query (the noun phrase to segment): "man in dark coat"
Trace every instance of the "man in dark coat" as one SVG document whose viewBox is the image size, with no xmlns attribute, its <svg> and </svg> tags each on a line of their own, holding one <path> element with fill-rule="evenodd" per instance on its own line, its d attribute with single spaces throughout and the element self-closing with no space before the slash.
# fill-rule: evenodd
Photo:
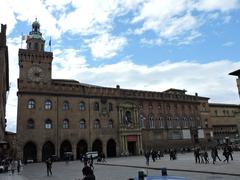
<svg viewBox="0 0 240 180">
<path fill-rule="evenodd" d="M 47 176 L 52 175 L 52 162 L 51 158 L 49 158 L 46 160 L 47 172 Z"/>
</svg>

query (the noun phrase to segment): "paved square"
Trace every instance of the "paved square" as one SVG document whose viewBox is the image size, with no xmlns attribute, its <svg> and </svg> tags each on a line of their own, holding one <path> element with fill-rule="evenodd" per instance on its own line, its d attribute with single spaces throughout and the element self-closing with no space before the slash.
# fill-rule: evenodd
<svg viewBox="0 0 240 180">
<path fill-rule="evenodd" d="M 240 166 L 240 152 L 233 152 L 234 160 L 228 163 L 218 162 L 215 165 L 211 163 L 209 164 L 195 164 L 194 160 L 193 153 L 179 154 L 178 153 L 177 160 L 171 161 L 169 160 L 169 156 L 165 155 L 161 160 L 157 160 L 154 164 L 151 160 L 149 168 L 157 168 L 166 167 L 168 170 L 168 175 L 174 176 L 182 176 L 194 180 L 226 180 L 240 180 L 239 164 Z M 3 174 L 0 174 L 0 180 L 41 180 L 45 179 L 56 180 L 73 180 L 82 179 L 82 172 L 83 164 L 79 161 L 72 161 L 67 164 L 64 162 L 57 162 L 53 163 L 53 176 L 47 176 L 46 167 L 45 163 L 41 163 L 29 164 L 24 167 L 23 172 L 19 175 L 17 174 L 11 175 L 7 173 Z M 149 175 L 159 175 L 161 174 L 160 170 L 156 170 L 152 169 L 146 170 L 145 162 L 145 158 L 142 156 L 134 156 L 136 157 L 131 157 L 115 158 L 107 159 L 107 163 L 95 164 L 94 174 L 95 174 L 97 180 L 126 180 L 131 177 L 137 176 L 138 171 L 144 169 L 148 172 Z M 221 173 L 231 174 L 235 174 L 235 176 L 231 175 L 224 175 Z M 191 171 L 202 171 L 197 173 Z"/>
</svg>

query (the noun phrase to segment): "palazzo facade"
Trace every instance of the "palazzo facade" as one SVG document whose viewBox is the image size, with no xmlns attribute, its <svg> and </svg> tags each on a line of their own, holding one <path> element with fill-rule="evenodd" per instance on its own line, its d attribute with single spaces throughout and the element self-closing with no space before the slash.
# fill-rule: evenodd
<svg viewBox="0 0 240 180">
<path fill-rule="evenodd" d="M 18 157 L 24 160 L 42 161 L 54 154 L 63 160 L 65 152 L 73 152 L 74 159 L 78 159 L 80 155 L 88 151 L 96 151 L 105 153 L 108 158 L 125 154 L 136 155 L 143 153 L 145 150 L 156 149 L 162 149 L 182 147 L 188 147 L 194 144 L 211 140 L 211 127 L 209 109 L 208 98 L 204 97 L 200 97 L 197 93 L 193 95 L 187 95 L 186 90 L 170 89 L 163 92 L 122 89 L 118 84 L 115 88 L 103 87 L 81 83 L 75 80 L 57 79 L 52 79 L 52 69 L 53 53 L 44 51 L 44 46 L 45 42 L 40 31 L 40 25 L 36 20 L 32 25 L 32 29 L 26 41 L 27 45 L 27 49 L 19 49 L 19 70 L 18 88 L 17 139 Z"/>
</svg>

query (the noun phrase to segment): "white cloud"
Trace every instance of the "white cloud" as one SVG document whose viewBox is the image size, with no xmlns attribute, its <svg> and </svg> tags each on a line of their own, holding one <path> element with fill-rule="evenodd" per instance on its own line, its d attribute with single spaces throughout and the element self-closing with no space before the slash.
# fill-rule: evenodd
<svg viewBox="0 0 240 180">
<path fill-rule="evenodd" d="M 236 69 L 236 67 L 240 67 L 240 63 L 226 60 L 217 61 L 203 64 L 190 61 L 173 62 L 169 61 L 162 62 L 151 67 L 144 65 L 135 64 L 131 61 L 122 61 L 115 64 L 108 65 L 92 68 L 88 67 L 81 69 L 75 78 L 82 82 L 95 84 L 103 86 L 115 87 L 118 83 L 123 88 L 156 91 L 163 91 L 169 88 L 173 88 L 186 89 L 191 94 L 198 92 L 199 95 L 209 97 L 211 102 L 232 103 L 238 103 L 238 96 L 235 79 L 234 77 L 228 75 L 228 73 Z M 225 94 L 222 97 L 221 94 Z"/>
<path fill-rule="evenodd" d="M 70 79 L 76 76 L 77 73 L 83 68 L 87 66 L 86 61 L 86 59 L 82 56 L 79 55 L 79 50 L 71 49 L 65 49 L 63 50 L 57 49 L 53 51 L 54 55 L 53 67 L 52 71 L 53 77 L 51 78 L 58 79 Z"/>
<path fill-rule="evenodd" d="M 118 52 L 123 49 L 123 47 L 127 44 L 127 40 L 125 37 L 121 37 L 111 36 L 109 34 L 105 33 L 103 34 L 90 40 L 88 40 L 84 41 L 88 44 L 88 46 L 91 50 L 92 55 L 96 58 L 99 58 L 106 59 L 114 57 L 117 53 Z"/>
<path fill-rule="evenodd" d="M 187 44 L 185 39 L 191 39 L 191 41 L 200 36 L 199 27 L 207 23 L 208 23 L 207 19 L 215 20 L 222 17 L 223 14 L 221 12 L 226 12 L 235 9 L 239 8 L 239 1 L 235 0 L 204 0 L 200 1 L 180 0 L 177 1 L 173 0 L 167 0 L 163 1 L 155 0 L 149 0 L 142 4 L 142 7 L 138 8 L 138 12 L 136 12 L 131 22 L 139 28 L 132 30 L 135 34 L 140 35 L 144 34 L 147 31 L 152 31 L 157 35 L 157 39 L 163 39 L 166 41 L 175 41 L 179 44 Z M 224 16 L 224 22 L 226 23 L 230 21 L 231 17 L 229 16 Z M 219 13 L 215 12 L 216 10 L 220 11 Z M 194 31 L 195 35 L 192 35 Z M 190 41 L 187 42 L 190 43 Z"/>
<path fill-rule="evenodd" d="M 0 12 L 0 23 L 5 24 L 7 24 L 7 34 L 10 34 L 14 28 L 17 22 L 15 18 L 14 13 L 12 11 L 11 7 L 9 3 L 9 1 L 1 1 Z"/>
<path fill-rule="evenodd" d="M 239 8 L 239 1 L 237 0 L 200 0 L 197 4 L 196 2 L 196 7 L 198 10 L 207 11 L 212 11 L 217 10 L 225 12 L 230 10 Z"/>
</svg>

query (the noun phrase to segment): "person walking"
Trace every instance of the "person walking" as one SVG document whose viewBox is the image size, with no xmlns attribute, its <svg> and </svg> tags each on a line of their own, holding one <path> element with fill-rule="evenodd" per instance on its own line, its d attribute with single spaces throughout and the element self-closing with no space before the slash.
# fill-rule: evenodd
<svg viewBox="0 0 240 180">
<path fill-rule="evenodd" d="M 228 144 L 227 148 L 229 155 L 231 159 L 232 161 L 233 159 L 233 158 L 232 154 L 233 150 L 230 144 L 229 146 Z"/>
<path fill-rule="evenodd" d="M 223 150 L 223 156 L 226 158 L 222 161 L 225 162 L 227 161 L 228 164 L 229 160 L 229 155 L 228 148 L 226 145 Z"/>
<path fill-rule="evenodd" d="M 147 150 L 147 153 L 146 151 L 144 155 L 146 159 L 146 165 L 149 166 L 149 162 L 150 154 Z"/>
<path fill-rule="evenodd" d="M 46 160 L 47 172 L 47 176 L 52 175 L 52 162 L 51 158 L 49 158 Z"/>
<path fill-rule="evenodd" d="M 18 174 L 20 174 L 21 166 L 21 160 L 18 160 L 17 163 L 17 170 Z"/>
<path fill-rule="evenodd" d="M 84 168 L 83 166 L 82 172 L 83 176 L 84 176 L 82 180 L 95 180 L 95 176 L 92 169 L 86 164 L 88 163 L 84 163 Z"/>
<path fill-rule="evenodd" d="M 10 168 L 11 166 L 11 171 L 12 175 L 14 175 L 15 167 L 15 161 L 13 159 L 10 164 L 11 165 Z"/>
<path fill-rule="evenodd" d="M 200 163 L 200 149 L 196 147 L 194 150 L 195 163 Z"/>
<path fill-rule="evenodd" d="M 204 152 L 204 156 L 205 164 L 209 163 L 208 153 L 206 149 Z"/>
<path fill-rule="evenodd" d="M 89 165 L 92 170 L 94 169 L 93 162 L 93 158 L 91 154 L 89 161 Z"/>
<path fill-rule="evenodd" d="M 216 157 L 217 160 L 217 157 L 219 161 L 221 161 L 220 157 L 218 155 L 218 149 L 216 145 L 214 148 L 214 149 Z"/>
<path fill-rule="evenodd" d="M 214 146 L 211 150 L 211 156 L 213 160 L 213 164 L 215 164 L 216 160 L 216 156 L 215 152 L 216 152 L 214 148 Z"/>
</svg>

